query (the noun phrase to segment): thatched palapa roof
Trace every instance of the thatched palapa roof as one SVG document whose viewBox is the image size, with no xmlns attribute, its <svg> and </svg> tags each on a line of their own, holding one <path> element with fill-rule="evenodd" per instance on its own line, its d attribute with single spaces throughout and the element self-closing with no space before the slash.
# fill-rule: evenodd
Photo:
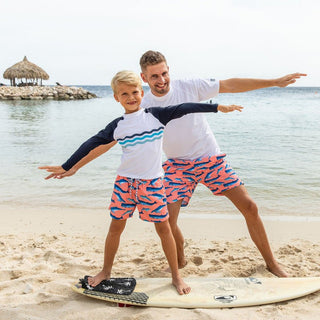
<svg viewBox="0 0 320 320">
<path fill-rule="evenodd" d="M 26 55 L 22 61 L 15 64 L 11 67 L 6 70 L 3 75 L 3 78 L 7 79 L 11 79 L 11 80 L 16 78 L 19 79 L 25 78 L 26 79 L 37 79 L 48 80 L 49 76 L 43 69 L 32 63 L 27 60 Z"/>
</svg>

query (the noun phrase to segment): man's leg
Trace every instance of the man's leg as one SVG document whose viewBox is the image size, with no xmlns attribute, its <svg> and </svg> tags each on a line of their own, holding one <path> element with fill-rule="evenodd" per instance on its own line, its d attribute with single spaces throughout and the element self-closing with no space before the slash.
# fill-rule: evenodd
<svg viewBox="0 0 320 320">
<path fill-rule="evenodd" d="M 166 257 L 168 261 L 172 276 L 172 283 L 176 288 L 179 294 L 188 294 L 191 289 L 183 280 L 180 276 L 178 268 L 176 248 L 175 242 L 168 220 L 163 222 L 155 223 L 155 227 L 158 234 L 161 240 L 162 247 Z"/>
<path fill-rule="evenodd" d="M 180 210 L 182 202 L 182 199 L 167 205 L 169 214 L 169 221 L 173 236 L 176 243 L 177 254 L 178 264 L 178 268 L 183 268 L 188 263 L 185 259 L 184 250 L 184 238 L 182 233 L 180 229 L 177 224 L 178 220 L 178 217 Z"/>
<path fill-rule="evenodd" d="M 165 177 L 164 182 L 167 200 L 167 206 L 169 214 L 169 222 L 176 244 L 177 249 L 178 267 L 181 268 L 185 267 L 187 263 L 184 253 L 184 238 L 182 233 L 177 224 L 180 210 L 182 204 L 187 205 L 197 185 L 197 174 L 195 171 L 194 161 L 183 160 L 179 159 L 172 159 L 167 161 L 162 165 L 165 172 Z"/>
<path fill-rule="evenodd" d="M 279 277 L 288 277 L 288 274 L 281 268 L 277 262 L 274 257 L 268 241 L 267 235 L 262 221 L 258 213 L 258 209 L 255 203 L 251 198 L 248 193 L 246 189 L 243 185 L 234 188 L 226 191 L 221 194 L 225 196 L 230 199 L 233 203 L 243 215 L 245 218 L 247 225 L 251 238 L 257 247 L 263 257 L 270 272 Z"/>
<path fill-rule="evenodd" d="M 93 277 L 89 277 L 88 280 L 89 285 L 94 286 L 98 285 L 102 280 L 109 279 L 111 275 L 111 271 L 116 253 L 118 249 L 120 241 L 120 237 L 125 227 L 127 220 L 118 220 L 112 219 L 107 236 L 105 242 L 104 259 L 104 263 L 103 268 L 97 275 Z"/>
</svg>

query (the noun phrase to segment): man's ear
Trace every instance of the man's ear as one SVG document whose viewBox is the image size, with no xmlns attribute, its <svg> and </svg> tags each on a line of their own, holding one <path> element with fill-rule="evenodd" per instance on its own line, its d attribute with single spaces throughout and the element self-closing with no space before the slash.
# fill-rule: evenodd
<svg viewBox="0 0 320 320">
<path fill-rule="evenodd" d="M 143 72 L 141 72 L 140 75 L 142 79 L 146 84 L 147 82 L 147 80 Z"/>
</svg>

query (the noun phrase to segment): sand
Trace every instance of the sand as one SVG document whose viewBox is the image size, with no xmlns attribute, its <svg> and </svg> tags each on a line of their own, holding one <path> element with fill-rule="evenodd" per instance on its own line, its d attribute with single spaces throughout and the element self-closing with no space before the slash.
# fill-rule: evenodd
<svg viewBox="0 0 320 320">
<path fill-rule="evenodd" d="M 0 320 L 7 320 L 96 319 L 148 320 L 157 319 L 215 319 L 219 320 L 266 319 L 270 320 L 281 319 L 319 319 L 320 303 L 320 291 L 305 297 L 290 301 L 262 306 L 227 309 L 182 309 L 142 308 L 138 307 L 120 308 L 113 304 L 84 297 L 71 291 L 70 286 L 86 274 L 96 274 L 102 266 L 104 242 L 110 219 L 107 212 L 103 210 L 86 210 L 54 208 L 23 208 L 1 206 L 0 211 L 3 220 L 0 226 L 0 267 Z M 186 239 L 186 253 L 189 263 L 180 273 L 185 277 L 203 277 L 207 276 L 220 277 L 274 277 L 265 268 L 264 261 L 250 239 L 242 216 L 216 216 L 212 218 L 181 215 L 180 224 Z M 320 219 L 312 219 L 302 218 L 294 221 L 289 218 L 263 217 L 271 245 L 278 260 L 290 275 L 302 277 L 320 277 Z M 114 265 L 113 276 L 156 277 L 171 277 L 165 270 L 167 265 L 152 224 L 133 218 L 127 224 Z"/>
</svg>

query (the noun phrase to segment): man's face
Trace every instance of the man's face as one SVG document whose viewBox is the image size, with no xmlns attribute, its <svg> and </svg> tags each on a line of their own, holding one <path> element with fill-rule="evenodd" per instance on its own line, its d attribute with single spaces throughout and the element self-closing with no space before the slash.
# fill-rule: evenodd
<svg viewBox="0 0 320 320">
<path fill-rule="evenodd" d="M 165 62 L 161 62 L 161 63 L 154 65 L 147 66 L 146 70 L 145 70 L 141 74 L 141 78 L 142 78 L 144 82 L 148 83 L 151 90 L 154 95 L 160 97 L 165 95 L 169 92 L 170 88 L 170 83 L 169 68 Z"/>
</svg>

